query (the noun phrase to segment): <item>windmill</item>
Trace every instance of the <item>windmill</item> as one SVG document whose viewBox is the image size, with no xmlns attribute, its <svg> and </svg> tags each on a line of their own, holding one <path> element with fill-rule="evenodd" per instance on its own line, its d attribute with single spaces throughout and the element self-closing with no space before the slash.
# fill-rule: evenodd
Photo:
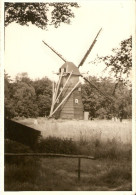
<svg viewBox="0 0 136 195">
<path fill-rule="evenodd" d="M 64 62 L 64 64 L 60 67 L 58 75 L 59 75 L 59 79 L 57 84 L 55 85 L 54 81 L 53 84 L 53 90 L 52 103 L 49 118 L 53 117 L 57 118 L 66 119 L 83 119 L 84 117 L 84 111 L 81 94 L 81 85 L 79 79 L 79 77 L 83 77 L 90 85 L 101 93 L 106 98 L 110 100 L 109 98 L 87 79 L 82 75 L 80 74 L 79 69 L 83 64 L 91 51 L 97 40 L 97 38 L 100 33 L 101 29 L 100 29 L 91 45 L 87 51 L 83 58 L 79 64 L 77 68 L 72 62 L 70 62 L 63 58 L 64 57 L 51 47 L 44 41 L 42 42 L 59 56 Z"/>
</svg>

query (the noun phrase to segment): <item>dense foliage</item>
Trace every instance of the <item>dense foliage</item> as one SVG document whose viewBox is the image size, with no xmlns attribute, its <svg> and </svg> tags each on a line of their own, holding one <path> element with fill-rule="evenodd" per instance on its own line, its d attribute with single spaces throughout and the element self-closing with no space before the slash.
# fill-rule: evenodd
<svg viewBox="0 0 136 195">
<path fill-rule="evenodd" d="M 93 63 L 104 62 L 106 66 L 106 69 L 110 70 L 110 71 L 115 78 L 116 78 L 117 82 L 124 81 L 122 82 L 127 83 L 129 79 L 132 68 L 132 35 L 131 37 L 122 41 L 121 42 L 118 48 L 116 48 L 112 49 L 113 54 L 111 55 L 102 57 L 98 56 L 97 57 Z"/>
<path fill-rule="evenodd" d="M 112 82 L 114 81 L 110 78 L 108 76 L 107 78 L 103 78 L 89 77 L 88 80 L 89 80 L 103 92 L 108 98 L 108 99 L 104 96 L 99 93 L 95 88 L 90 87 L 90 86 L 86 81 L 82 86 L 82 96 L 84 107 L 85 110 L 89 111 L 91 117 L 95 117 L 111 119 L 112 116 L 120 117 L 121 114 L 122 116 L 122 118 L 127 118 L 131 117 L 131 113 L 132 97 L 132 92 L 130 87 L 126 86 L 121 82 L 120 82 L 116 88 L 116 91 L 115 88 L 116 82 Z M 113 97 L 113 92 L 115 89 L 114 95 Z"/>
<path fill-rule="evenodd" d="M 47 78 L 46 77 L 42 79 L 33 81 L 29 79 L 26 73 L 21 73 L 23 74 L 17 75 L 16 79 L 13 83 L 7 74 L 5 74 L 5 114 L 7 118 L 20 117 L 24 116 L 25 117 L 31 117 L 44 116 L 49 114 L 51 103 L 52 90 L 51 87 L 51 81 Z"/>
<path fill-rule="evenodd" d="M 71 8 L 74 7 L 76 8 L 79 7 L 77 3 L 52 3 L 54 2 L 46 3 L 13 3 L 5 2 L 5 26 L 13 22 L 15 22 L 21 25 L 29 25 L 30 22 L 40 28 L 45 29 L 47 28 L 47 25 L 53 25 L 56 27 L 60 26 L 60 23 L 65 23 L 69 24 L 72 17 L 74 17 L 74 14 Z"/>
<path fill-rule="evenodd" d="M 5 114 L 7 118 L 22 117 L 41 117 L 48 116 L 50 111 L 51 106 L 52 94 L 52 82 L 47 77 L 33 81 L 28 77 L 27 73 L 17 74 L 15 81 L 11 81 L 9 76 L 5 73 Z M 88 79 L 112 100 L 106 99 L 105 96 L 101 95 L 96 89 L 92 87 L 86 82 L 82 85 L 82 98 L 84 106 L 84 110 L 90 112 L 90 117 L 95 118 L 93 117 L 105 118 L 110 119 L 113 115 L 118 117 L 121 113 L 123 118 L 130 118 L 131 116 L 132 95 L 130 87 L 126 86 L 121 81 L 118 85 L 115 90 L 116 83 L 110 78 L 98 78 L 90 76 Z M 112 94 L 115 89 L 114 96 Z"/>
</svg>

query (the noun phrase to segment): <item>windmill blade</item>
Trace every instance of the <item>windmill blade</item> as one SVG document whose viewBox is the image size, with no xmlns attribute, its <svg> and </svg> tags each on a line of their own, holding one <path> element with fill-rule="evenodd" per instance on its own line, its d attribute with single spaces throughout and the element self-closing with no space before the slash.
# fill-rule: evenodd
<svg viewBox="0 0 136 195">
<path fill-rule="evenodd" d="M 50 46 L 44 41 L 41 41 L 48 47 L 56 54 L 65 62 L 67 61 L 62 55 L 58 53 L 55 49 Z"/>
<path fill-rule="evenodd" d="M 83 77 L 85 81 L 87 81 L 91 86 L 91 87 L 95 88 L 98 92 L 111 102 L 114 102 L 113 98 L 106 95 L 99 89 L 86 78 L 81 75 L 81 77 Z"/>
<path fill-rule="evenodd" d="M 78 68 L 83 65 L 83 64 L 91 51 L 97 40 L 97 38 L 100 33 L 102 29 L 102 27 L 97 34 L 95 38 L 90 47 L 83 58 L 78 66 Z"/>
</svg>

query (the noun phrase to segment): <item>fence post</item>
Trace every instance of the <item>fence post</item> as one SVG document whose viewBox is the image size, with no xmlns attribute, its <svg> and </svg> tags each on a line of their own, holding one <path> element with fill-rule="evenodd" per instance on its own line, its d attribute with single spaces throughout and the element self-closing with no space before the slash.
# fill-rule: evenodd
<svg viewBox="0 0 136 195">
<path fill-rule="evenodd" d="M 78 158 L 78 181 L 80 181 L 80 170 L 81 158 Z"/>
</svg>

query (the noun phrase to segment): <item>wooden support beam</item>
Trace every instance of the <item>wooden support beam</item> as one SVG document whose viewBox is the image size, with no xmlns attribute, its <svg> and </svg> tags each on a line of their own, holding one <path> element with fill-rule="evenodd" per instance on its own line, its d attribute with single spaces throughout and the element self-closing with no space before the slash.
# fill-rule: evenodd
<svg viewBox="0 0 136 195">
<path fill-rule="evenodd" d="M 64 71 L 64 69 L 62 69 L 62 71 L 60 75 L 59 80 L 57 84 L 56 89 L 54 96 L 54 103 L 56 100 L 57 96 L 60 84 Z"/>
<path fill-rule="evenodd" d="M 54 86 L 54 82 L 53 80 L 52 87 L 52 103 L 50 113 L 51 114 L 53 110 L 54 104 L 54 93 L 55 89 Z"/>
<path fill-rule="evenodd" d="M 61 90 L 57 98 L 58 99 L 56 99 L 54 104 L 57 102 L 64 89 L 68 82 L 73 72 L 73 70 L 72 70 L 69 76 L 64 85 L 62 89 L 62 92 Z"/>
<path fill-rule="evenodd" d="M 54 81 L 53 84 L 53 94 L 52 103 L 51 107 L 50 114 L 51 115 L 53 111 L 55 103 L 56 103 L 56 98 L 58 91 L 61 80 L 61 79 L 63 75 L 64 69 L 61 73 L 60 78 L 59 76 L 59 80 L 56 87 L 54 87 Z"/>
<path fill-rule="evenodd" d="M 62 101 L 58 106 L 48 118 L 50 118 L 58 109 L 64 102 L 71 94 L 78 85 L 79 85 L 80 81 L 79 80 L 73 88 Z"/>
</svg>

